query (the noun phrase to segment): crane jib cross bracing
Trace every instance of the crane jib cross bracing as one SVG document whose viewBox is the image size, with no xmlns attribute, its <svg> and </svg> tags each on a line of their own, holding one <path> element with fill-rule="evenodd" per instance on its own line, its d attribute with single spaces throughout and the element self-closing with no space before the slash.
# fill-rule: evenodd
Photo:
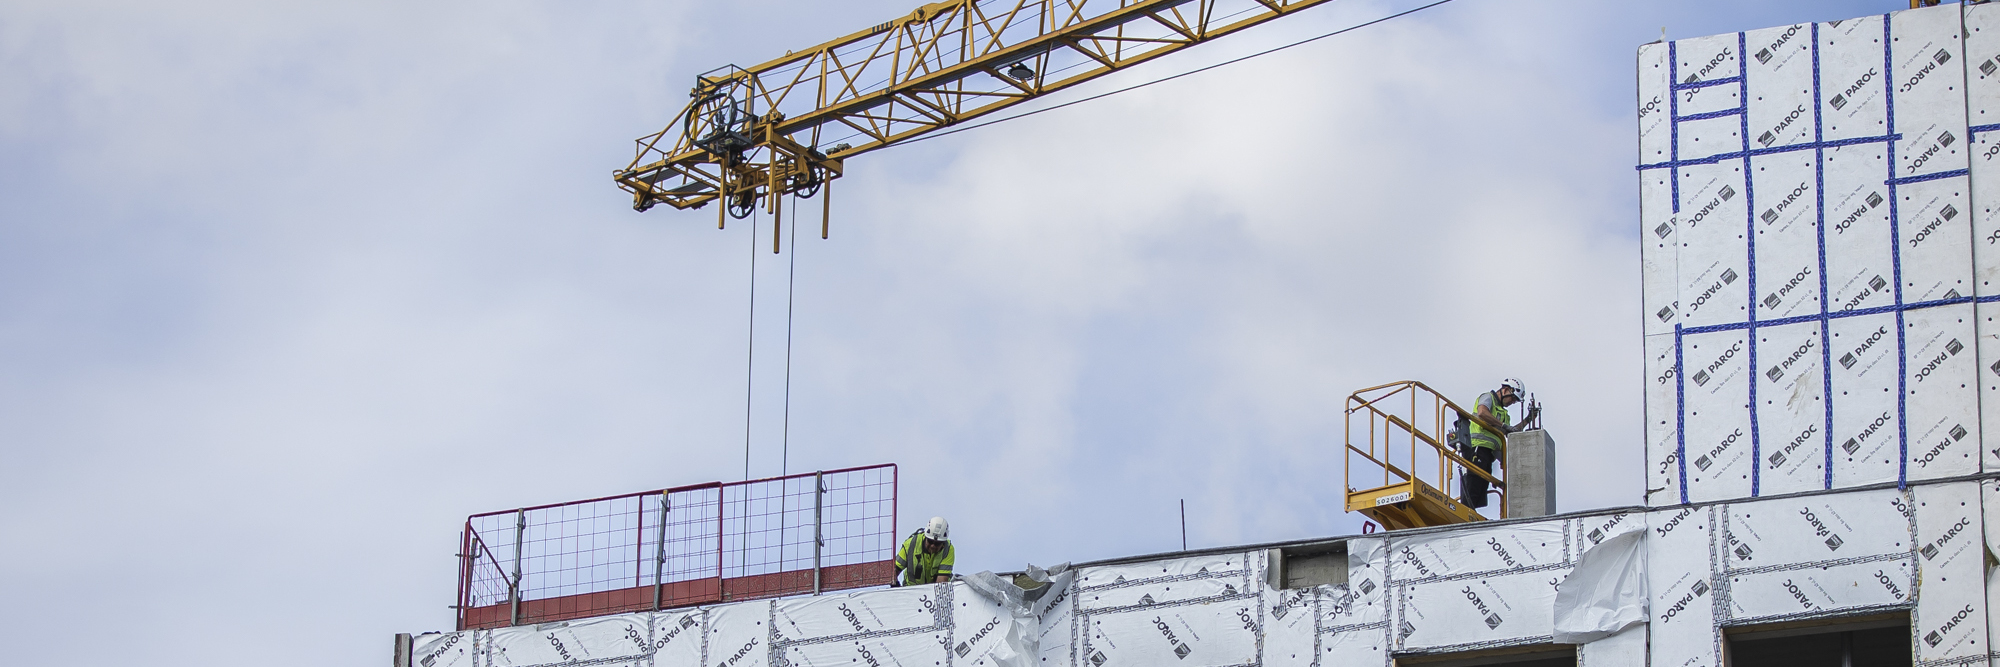
<svg viewBox="0 0 2000 667">
<path fill-rule="evenodd" d="M 662 131 L 639 139 L 634 162 L 614 174 L 620 187 L 634 194 L 634 207 L 642 211 L 663 202 L 678 209 L 698 208 L 720 198 L 731 215 L 746 217 L 760 200 L 774 210 L 783 195 L 813 196 L 827 182 L 842 175 L 844 159 L 972 119 L 1332 0 L 950 0 L 924 5 L 904 17 L 748 68 L 724 67 L 698 77 L 688 106 Z"/>
</svg>

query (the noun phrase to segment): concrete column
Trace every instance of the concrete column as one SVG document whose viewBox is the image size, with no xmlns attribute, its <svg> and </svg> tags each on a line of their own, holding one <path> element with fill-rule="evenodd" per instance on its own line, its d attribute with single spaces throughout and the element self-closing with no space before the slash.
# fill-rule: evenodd
<svg viewBox="0 0 2000 667">
<path fill-rule="evenodd" d="M 1537 429 L 1508 434 L 1505 455 L 1506 507 L 1508 519 L 1556 515 L 1555 443 L 1545 430 Z"/>
</svg>

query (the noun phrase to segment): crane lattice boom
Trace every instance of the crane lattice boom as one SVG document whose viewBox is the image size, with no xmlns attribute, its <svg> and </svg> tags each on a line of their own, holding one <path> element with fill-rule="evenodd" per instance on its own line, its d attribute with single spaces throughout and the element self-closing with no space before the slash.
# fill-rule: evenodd
<svg viewBox="0 0 2000 667">
<path fill-rule="evenodd" d="M 639 140 L 634 162 L 614 175 L 642 212 L 661 201 L 679 209 L 696 208 L 721 198 L 733 215 L 745 216 L 762 198 L 774 208 L 785 193 L 811 197 L 825 183 L 842 175 L 845 158 L 901 142 L 1305 9 L 1332 0 L 950 0 L 924 5 L 904 17 L 749 68 L 724 67 L 697 78 L 690 103 L 667 128 Z"/>
</svg>

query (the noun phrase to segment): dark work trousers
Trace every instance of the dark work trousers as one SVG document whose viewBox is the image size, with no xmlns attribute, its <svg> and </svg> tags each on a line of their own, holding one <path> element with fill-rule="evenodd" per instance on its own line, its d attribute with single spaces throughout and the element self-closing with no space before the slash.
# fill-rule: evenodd
<svg viewBox="0 0 2000 667">
<path fill-rule="evenodd" d="M 1469 508 L 1482 508 L 1487 505 L 1489 484 L 1487 480 L 1467 470 L 1461 477 L 1461 491 L 1460 502 Z M 1496 456 L 1495 450 L 1485 447 L 1466 446 L 1461 452 L 1482 470 L 1490 473 Z"/>
</svg>

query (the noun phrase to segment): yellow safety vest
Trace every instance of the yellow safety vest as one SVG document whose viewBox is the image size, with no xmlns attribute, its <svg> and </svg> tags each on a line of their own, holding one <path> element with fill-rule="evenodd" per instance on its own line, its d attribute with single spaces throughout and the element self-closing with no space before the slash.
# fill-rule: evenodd
<svg viewBox="0 0 2000 667">
<path fill-rule="evenodd" d="M 1471 444 L 1476 447 L 1484 447 L 1498 451 L 1504 451 L 1505 435 L 1493 432 L 1476 419 L 1471 419 Z M 1475 415 L 1481 402 L 1491 400 L 1493 418 L 1504 425 L 1510 418 L 1508 411 L 1500 402 L 1494 392 L 1485 392 L 1475 400 Z"/>
</svg>

